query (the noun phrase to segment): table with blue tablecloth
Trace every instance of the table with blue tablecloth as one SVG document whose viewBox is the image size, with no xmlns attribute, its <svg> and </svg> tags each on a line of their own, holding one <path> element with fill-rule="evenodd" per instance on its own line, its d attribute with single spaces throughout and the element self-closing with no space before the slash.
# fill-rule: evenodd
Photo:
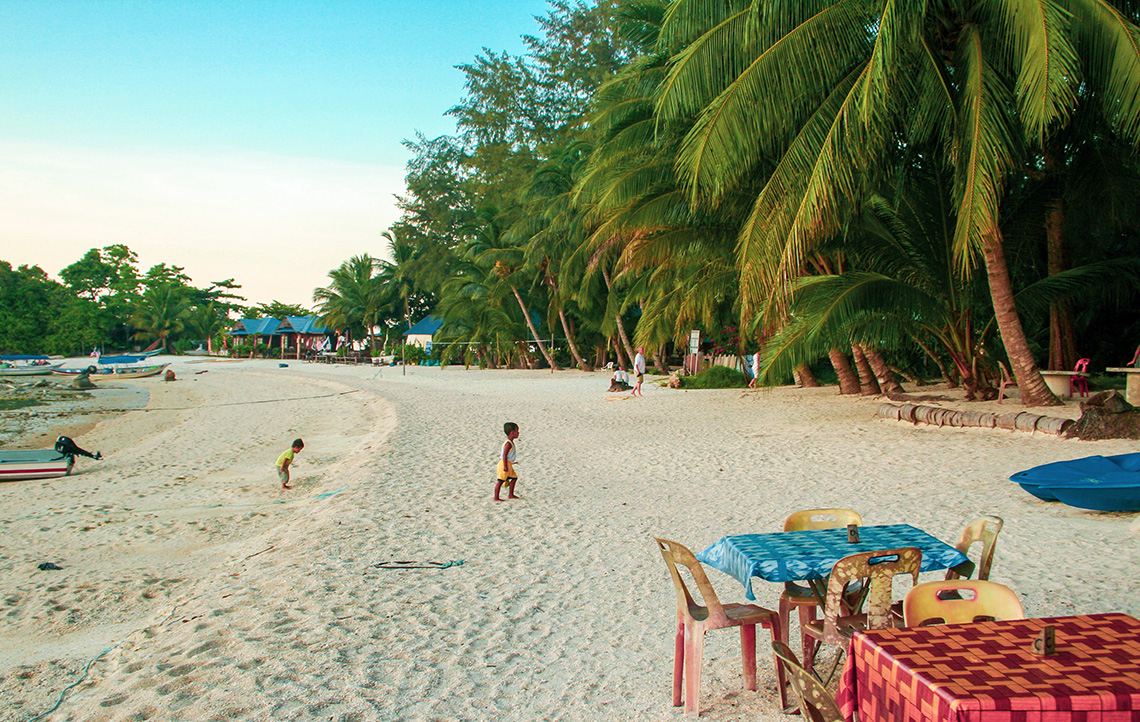
<svg viewBox="0 0 1140 722">
<path fill-rule="evenodd" d="M 907 524 L 858 527 L 859 542 L 849 542 L 847 528 L 807 530 L 726 536 L 696 555 L 702 563 L 734 576 L 744 585 L 746 599 L 755 600 L 751 583 L 753 577 L 775 582 L 826 579 L 835 563 L 842 558 L 852 554 L 916 546 L 922 553 L 921 572 L 954 568 L 967 573 L 973 567 L 963 553 L 923 531 Z"/>
</svg>

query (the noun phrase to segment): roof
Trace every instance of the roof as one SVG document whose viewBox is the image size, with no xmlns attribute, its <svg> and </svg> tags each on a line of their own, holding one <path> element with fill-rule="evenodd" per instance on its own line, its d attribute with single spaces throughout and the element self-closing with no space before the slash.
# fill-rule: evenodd
<svg viewBox="0 0 1140 722">
<path fill-rule="evenodd" d="M 316 316 L 286 316 L 276 331 L 278 333 L 292 333 L 316 335 L 323 335 L 331 332 L 318 323 Z"/>
<path fill-rule="evenodd" d="M 269 318 L 263 319 L 240 319 L 228 333 L 231 335 L 274 335 L 280 323 L 277 319 Z"/>
<path fill-rule="evenodd" d="M 418 335 L 425 335 L 432 336 L 439 331 L 443 324 L 442 319 L 429 315 L 419 321 L 406 331 L 404 332 L 403 336 Z"/>
</svg>

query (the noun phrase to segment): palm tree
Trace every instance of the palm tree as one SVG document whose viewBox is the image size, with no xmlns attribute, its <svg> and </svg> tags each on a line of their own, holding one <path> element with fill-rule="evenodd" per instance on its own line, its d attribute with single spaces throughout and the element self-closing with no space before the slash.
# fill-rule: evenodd
<svg viewBox="0 0 1140 722">
<path fill-rule="evenodd" d="M 190 309 L 186 318 L 186 326 L 200 338 L 205 339 L 207 343 L 207 349 L 212 352 L 213 348 L 212 342 L 215 338 L 219 338 L 226 329 L 229 323 L 228 310 L 223 308 L 215 301 L 211 301 L 205 304 L 196 306 Z"/>
<path fill-rule="evenodd" d="M 350 258 L 328 274 L 331 281 L 329 286 L 316 289 L 312 298 L 318 305 L 317 310 L 321 322 L 330 328 L 357 331 L 368 335 L 371 352 L 375 353 L 375 336 L 372 330 L 377 324 L 383 308 L 383 288 L 375 274 L 378 262 L 367 253 Z"/>
<path fill-rule="evenodd" d="M 131 317 L 131 323 L 136 330 L 134 337 L 138 340 L 160 341 L 162 348 L 166 348 L 169 337 L 183 330 L 188 310 L 188 301 L 185 287 L 172 284 L 163 283 L 150 286 L 139 300 Z"/>
<path fill-rule="evenodd" d="M 835 235 L 858 206 L 859 198 L 887 175 L 901 146 L 929 144 L 934 157 L 955 170 L 956 225 L 953 238 L 957 272 L 967 275 L 982 258 L 997 323 L 1026 404 L 1058 404 L 1040 376 L 1018 315 L 1003 245 L 1000 211 L 1008 180 L 1027 147 L 1039 147 L 1071 117 L 1079 98 L 1096 106 L 1105 124 L 1136 145 L 1140 140 L 1140 32 L 1127 14 L 1106 0 L 995 0 L 983 4 L 966 0 L 902 3 L 889 0 L 806 0 L 796 3 L 682 0 L 671 5 L 660 42 L 685 44 L 658 94 L 657 110 L 663 122 L 697 116 L 677 161 L 693 203 L 717 203 L 749 177 L 764 157 L 779 159 L 738 236 L 742 300 L 746 307 L 786 303 L 804 258 L 815 245 Z"/>
</svg>

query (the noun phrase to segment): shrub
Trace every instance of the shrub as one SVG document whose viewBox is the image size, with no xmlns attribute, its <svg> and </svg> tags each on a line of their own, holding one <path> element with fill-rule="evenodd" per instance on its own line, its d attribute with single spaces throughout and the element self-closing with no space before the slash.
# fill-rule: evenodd
<svg viewBox="0 0 1140 722">
<path fill-rule="evenodd" d="M 747 387 L 749 379 L 745 374 L 737 370 L 715 365 L 693 376 L 681 378 L 683 389 L 705 389 L 736 388 Z"/>
</svg>

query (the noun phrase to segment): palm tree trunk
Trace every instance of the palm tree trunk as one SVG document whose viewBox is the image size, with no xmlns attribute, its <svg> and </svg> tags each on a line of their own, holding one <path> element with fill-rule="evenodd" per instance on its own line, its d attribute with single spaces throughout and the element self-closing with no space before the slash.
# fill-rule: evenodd
<svg viewBox="0 0 1140 722">
<path fill-rule="evenodd" d="M 528 327 L 536 344 L 549 365 L 551 369 L 557 370 L 559 368 L 539 336 L 525 304 L 520 294 L 512 284 L 511 289 L 515 296 L 521 308 Z"/>
<path fill-rule="evenodd" d="M 863 351 L 860 346 L 853 344 L 852 351 L 860 381 L 860 394 L 866 396 L 878 395 L 882 393 L 881 389 L 870 365 Z"/>
<path fill-rule="evenodd" d="M 1075 366 L 1077 355 L 1075 343 L 1074 316 L 1071 304 L 1066 300 L 1052 302 L 1050 309 L 1050 339 L 1048 368 L 1055 370 L 1071 370 Z M 1063 231 L 1064 210 L 1063 199 L 1057 198 L 1050 206 L 1046 213 L 1045 223 L 1047 244 L 1047 269 L 1050 276 L 1066 270 Z"/>
<path fill-rule="evenodd" d="M 829 355 L 832 365 L 836 372 L 838 378 L 841 395 L 856 394 L 860 393 L 860 386 L 858 378 L 848 361 L 846 355 L 841 352 L 838 348 L 833 348 L 829 350 Z"/>
<path fill-rule="evenodd" d="M 593 369 L 584 361 L 579 352 L 576 344 L 567 318 L 564 310 L 560 308 L 558 312 L 561 323 L 572 355 L 581 371 L 592 371 Z"/>
<path fill-rule="evenodd" d="M 624 355 L 620 344 L 615 337 L 611 336 L 609 342 L 613 345 L 615 352 L 616 362 L 620 368 L 629 368 L 629 360 Z"/>
<path fill-rule="evenodd" d="M 800 365 L 794 369 L 793 374 L 797 384 L 798 385 L 805 388 L 817 388 L 822 386 L 811 372 L 808 366 L 804 365 Z"/>
<path fill-rule="evenodd" d="M 629 359 L 633 359 L 635 354 L 631 343 L 625 329 L 619 312 L 615 314 L 615 321 L 619 336 L 624 346 Z M 612 285 L 610 277 L 607 270 L 603 266 L 602 271 L 604 280 L 607 286 L 608 292 L 612 293 Z"/>
<path fill-rule="evenodd" d="M 1017 312 L 1003 246 L 1003 238 L 999 229 L 995 227 L 985 235 L 983 251 L 993 306 L 1000 334 L 1015 377 L 1023 404 L 1029 406 L 1054 406 L 1062 404 L 1045 383 L 1035 362 Z"/>
<path fill-rule="evenodd" d="M 1050 309 L 1050 339 L 1048 368 L 1055 370 L 1069 370 L 1074 368 L 1077 358 L 1075 342 L 1075 326 L 1073 308 L 1067 300 L 1052 302 Z M 1047 271 L 1050 276 L 1065 271 L 1067 266 L 1064 250 L 1063 224 L 1065 213 L 1063 190 L 1058 186 L 1056 197 L 1048 204 L 1045 217 L 1047 260 Z M 1061 169 L 1058 160 L 1060 151 L 1059 143 L 1055 138 L 1045 151 L 1045 169 L 1047 174 L 1057 177 Z"/>
<path fill-rule="evenodd" d="M 669 375 L 670 371 L 668 366 L 665 361 L 664 346 L 658 348 L 653 352 L 654 363 L 657 370 L 664 375 Z"/>
<path fill-rule="evenodd" d="M 882 390 L 888 393 L 901 393 L 905 391 L 879 352 L 874 347 L 863 347 L 865 355 L 870 364 Z"/>
</svg>

